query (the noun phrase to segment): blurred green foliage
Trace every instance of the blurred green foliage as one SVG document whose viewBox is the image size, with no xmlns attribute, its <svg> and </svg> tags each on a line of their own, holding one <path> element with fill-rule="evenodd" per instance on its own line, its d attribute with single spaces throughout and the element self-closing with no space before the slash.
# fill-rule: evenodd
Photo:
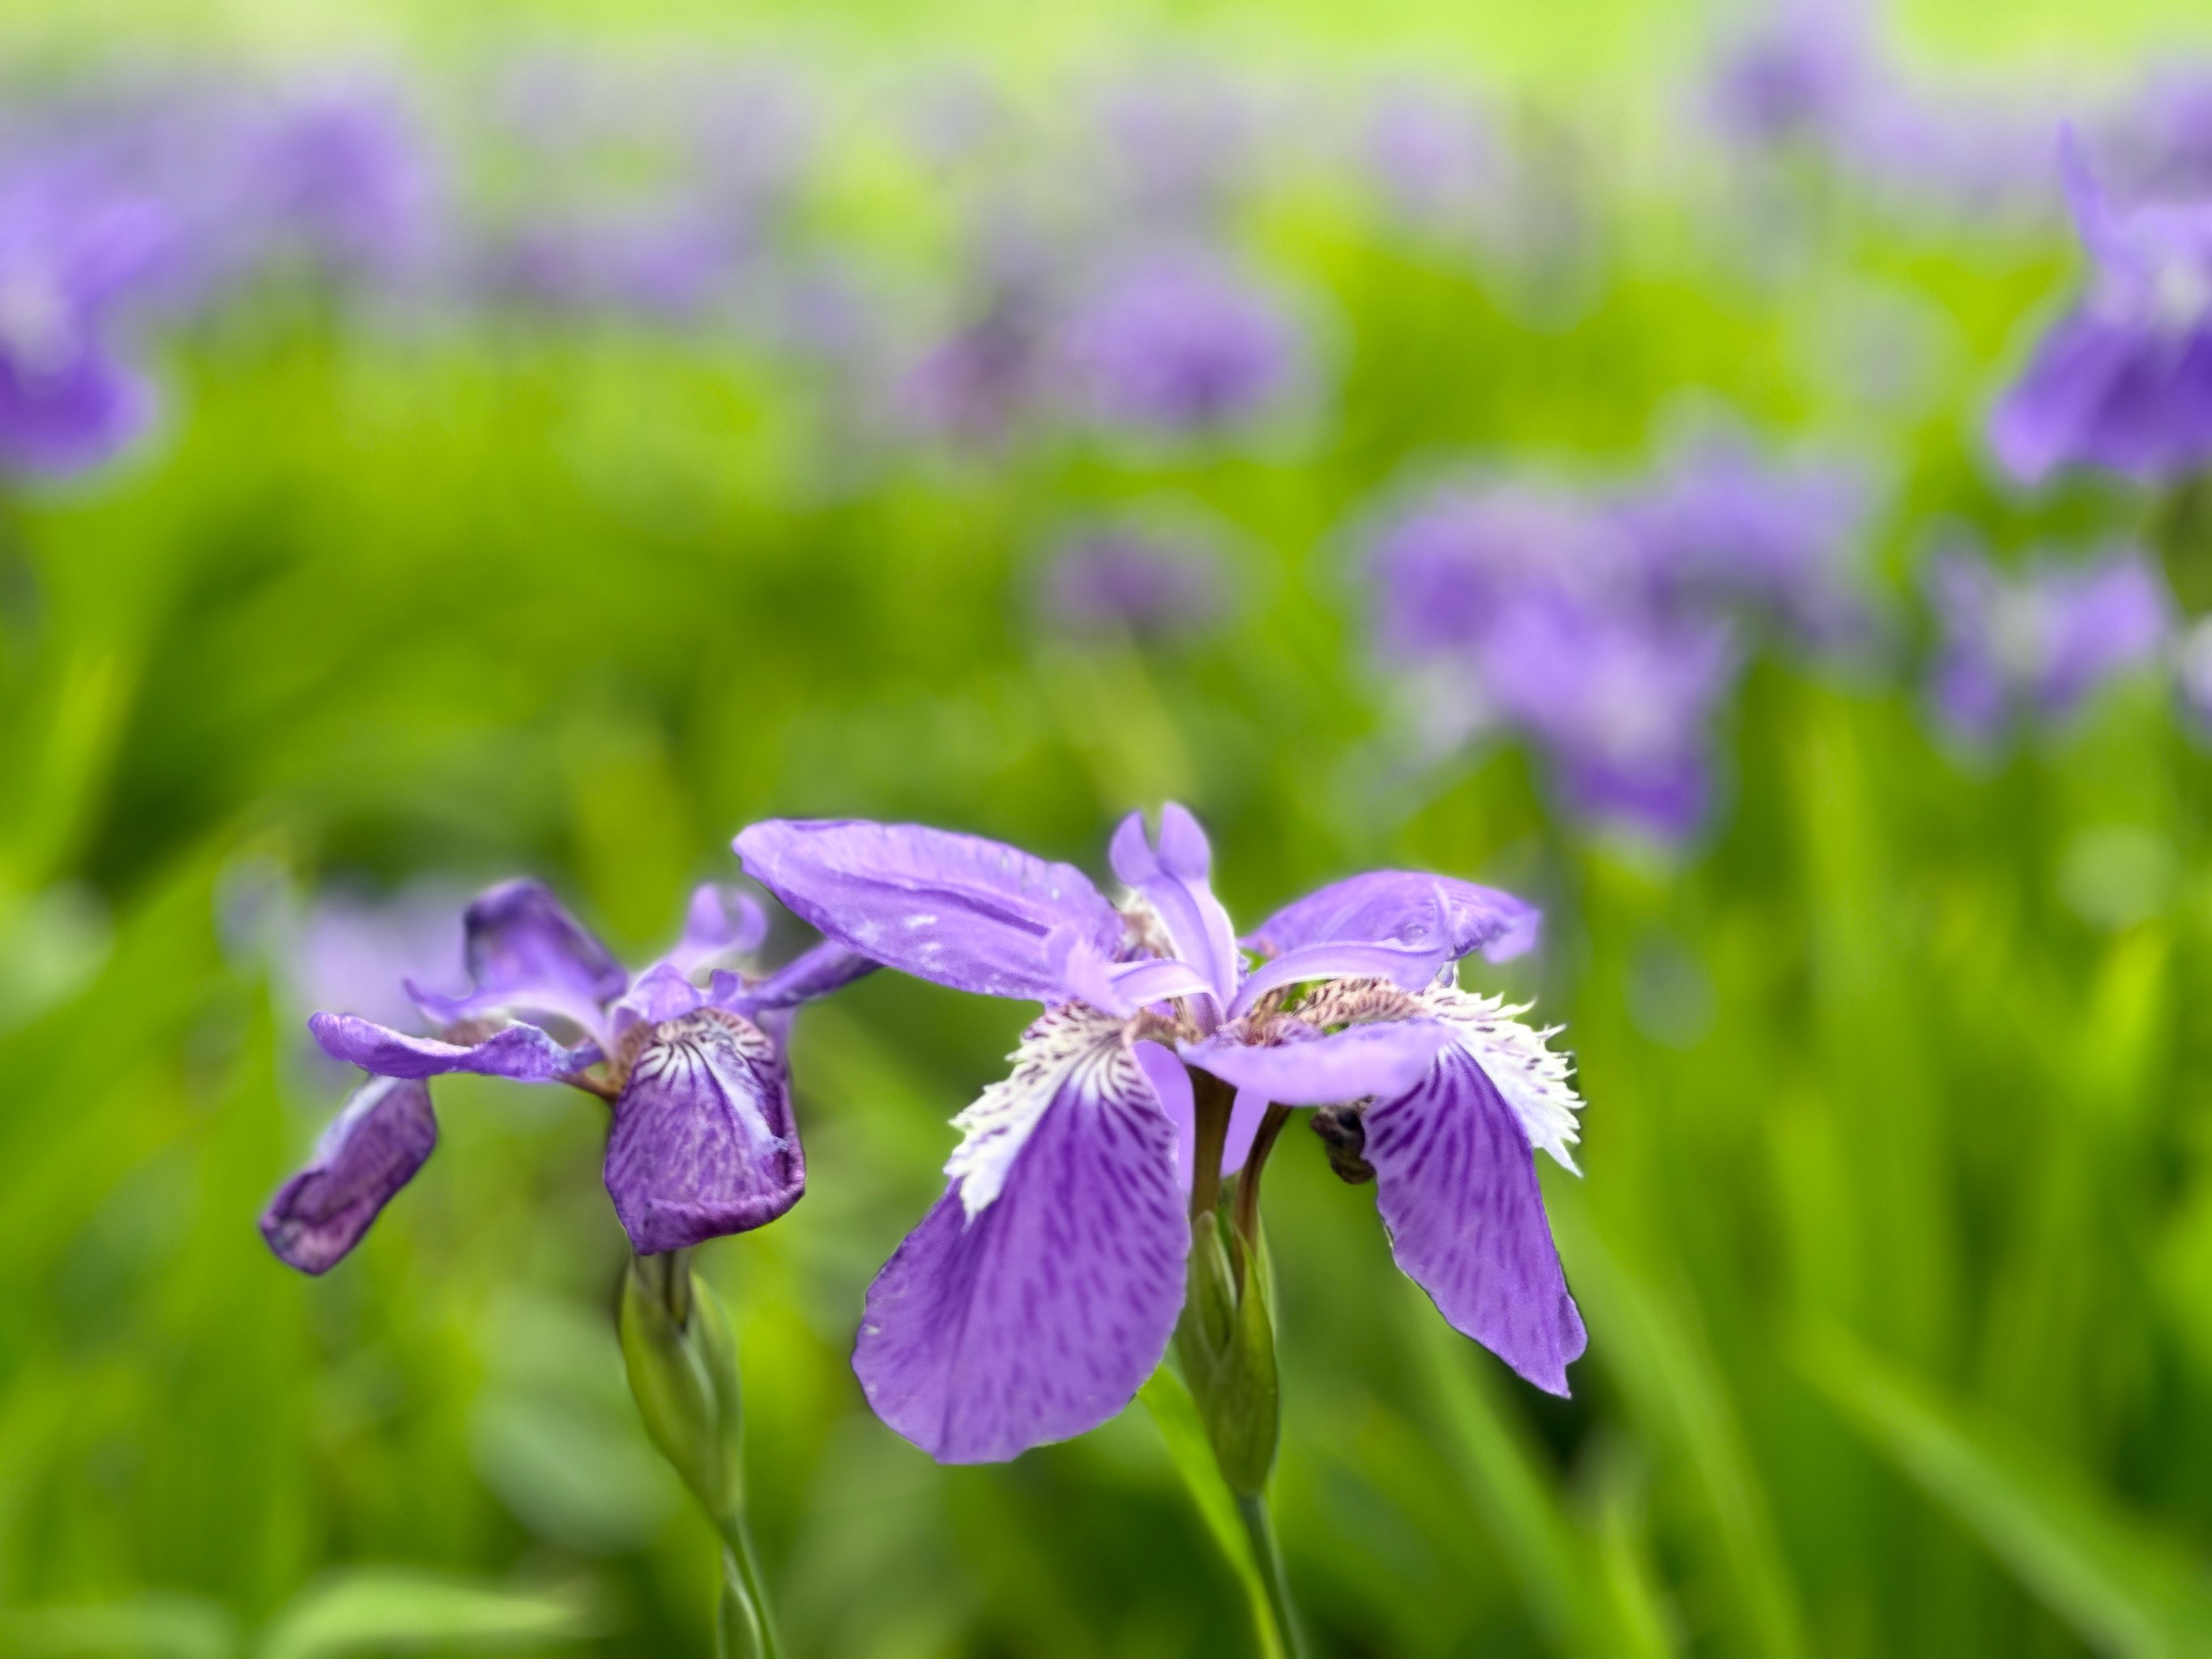
<svg viewBox="0 0 2212 1659">
<path fill-rule="evenodd" d="M 1291 1145 L 1267 1194 L 1285 1373 L 1279 1507 L 1291 1571 L 1326 1651 L 1347 1655 L 2187 1655 L 2212 1642 L 2212 1030 L 2198 1018 L 2212 974 L 2211 769 L 2147 692 L 1982 775 L 1965 773 L 1923 733 L 1912 691 L 1759 667 L 1734 733 L 1733 804 L 1713 843 L 1677 866 L 1632 858 L 1559 828 L 1510 754 L 1439 777 L 1393 766 L 1348 564 L 1359 515 L 1410 468 L 1461 452 L 1633 465 L 1686 386 L 1726 399 L 1776 432 L 1848 426 L 1901 469 L 1884 552 L 1899 578 L 1931 520 L 1978 521 L 2003 545 L 2127 510 L 2091 492 L 2023 507 L 1977 459 L 1977 412 L 2068 270 L 2050 244 L 1944 242 L 1838 212 L 1793 279 L 1754 281 L 1686 215 L 1635 209 L 1609 229 L 1607 276 L 1585 310 L 1540 325 L 1468 270 L 1404 250 L 1341 203 L 1310 202 L 1261 228 L 1336 320 L 1338 396 L 1310 445 L 1137 454 L 1069 440 L 992 466 L 843 445 L 830 402 L 708 343 L 623 331 L 402 337 L 240 327 L 177 349 L 174 428 L 155 450 L 86 485 L 22 493 L 0 537 L 0 1650 L 27 1655 L 705 1650 L 717 1556 L 635 1423 L 612 1329 L 624 1248 L 601 1191 L 591 1103 L 471 1079 L 439 1085 L 444 1146 L 352 1261 L 313 1283 L 270 1260 L 252 1220 L 343 1088 L 309 1055 L 285 988 L 219 924 L 252 872 L 373 881 L 543 872 L 621 945 L 649 949 L 751 817 L 839 812 L 940 822 L 1092 865 L 1115 816 L 1173 794 L 1206 817 L 1241 918 L 1352 868 L 1392 862 L 1489 878 L 1547 905 L 1550 945 L 1512 985 L 1567 1024 L 1589 1107 L 1583 1182 L 1546 1176 L 1564 1254 L 1593 1335 L 1571 1403 L 1539 1396 L 1443 1328 L 1392 1268 L 1370 1199 Z M 869 1417 L 844 1362 L 865 1282 L 937 1191 L 950 1116 L 996 1073 L 1024 1014 L 884 976 L 804 1016 L 794 1049 L 811 1185 L 790 1218 L 701 1255 L 738 1328 L 756 1525 L 793 1650 L 817 1655 L 1211 1655 L 1246 1650 L 1248 1571 L 1179 1481 L 1187 1400 L 996 1469 L 938 1469 Z M 1030 568 L 1048 528 L 1097 506 L 1166 495 L 1238 527 L 1238 606 L 1224 632 L 1167 647 L 1054 640 L 1034 623 Z M 1870 296 L 1927 325 L 1912 394 L 1888 402 L 1823 376 L 1837 311 Z"/>
</svg>

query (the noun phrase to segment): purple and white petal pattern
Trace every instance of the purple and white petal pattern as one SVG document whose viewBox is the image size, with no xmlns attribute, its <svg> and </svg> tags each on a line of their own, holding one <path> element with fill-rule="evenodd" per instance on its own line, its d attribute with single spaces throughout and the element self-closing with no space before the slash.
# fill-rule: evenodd
<svg viewBox="0 0 2212 1659">
<path fill-rule="evenodd" d="M 1587 1337 L 1551 1237 L 1528 1138 L 1497 1086 L 1466 1048 L 1455 1046 L 1442 1054 L 1430 1075 L 1412 1090 L 1370 1109 L 1364 1115 L 1365 1160 L 1376 1171 L 1377 1203 L 1398 1266 L 1428 1293 L 1449 1323 L 1486 1346 L 1530 1382 L 1558 1395 L 1569 1393 L 1565 1367 L 1583 1352 Z"/>
<path fill-rule="evenodd" d="M 375 1077 L 358 1089 L 319 1142 L 311 1164 L 280 1188 L 259 1221 L 261 1232 L 276 1255 L 291 1267 L 313 1275 L 327 1272 L 356 1247 L 386 1203 L 414 1176 L 436 1145 L 437 1127 L 428 1091 L 422 1082 Z"/>
<path fill-rule="evenodd" d="M 1142 814 L 1132 813 L 1118 827 L 1109 845 L 1109 859 L 1116 877 L 1145 898 L 1159 915 L 1180 957 L 1202 975 L 1225 1010 L 1243 975 L 1243 960 L 1228 914 L 1210 890 L 1211 846 L 1197 820 L 1182 805 L 1170 801 L 1163 807 L 1157 847 L 1147 839 Z"/>
<path fill-rule="evenodd" d="M 1450 947 L 1455 957 L 1480 951 L 1489 962 L 1502 962 L 1526 952 L 1536 941 L 1541 913 L 1510 893 L 1455 878 L 1409 872 L 1376 871 L 1326 885 L 1273 915 L 1246 941 L 1255 951 L 1272 958 L 1307 945 L 1339 941 L 1425 943 L 1434 927 L 1439 894 L 1451 933 Z"/>
<path fill-rule="evenodd" d="M 1336 1032 L 1299 1038 L 1296 1034 L 1311 1028 L 1285 1021 L 1280 1029 L 1286 1040 L 1267 1046 L 1251 1046 L 1230 1030 L 1181 1048 L 1182 1059 L 1236 1086 L 1285 1106 L 1301 1107 L 1341 1103 L 1404 1091 L 1428 1071 L 1440 1048 L 1451 1041 L 1451 1032 L 1436 1020 L 1414 1018 L 1349 1025 Z"/>
<path fill-rule="evenodd" d="M 773 820 L 750 826 L 734 842 L 748 873 L 827 938 L 888 967 L 973 994 L 1051 1001 L 1060 993 L 1044 945 L 1048 937 L 1064 927 L 1103 953 L 1112 954 L 1122 938 L 1121 919 L 1081 871 L 1066 863 L 1051 863 L 988 839 L 918 826 L 847 820 Z"/>
<path fill-rule="evenodd" d="M 333 1057 L 385 1078 L 421 1079 L 458 1072 L 502 1076 L 523 1081 L 550 1081 L 583 1071 L 605 1058 L 597 1042 L 586 1042 L 569 1048 L 533 1025 L 508 1026 L 473 1044 L 459 1044 L 405 1035 L 353 1016 L 319 1012 L 310 1017 L 309 1028 L 319 1044 Z"/>
<path fill-rule="evenodd" d="M 792 1207 L 805 1190 L 805 1162 L 793 1118 L 787 1070 L 777 1045 L 752 1023 L 719 1010 L 702 1008 L 653 1029 L 639 1048 L 618 1100 L 604 1170 L 606 1188 L 637 1255 L 659 1254 L 762 1225 Z"/>
<path fill-rule="evenodd" d="M 872 1285 L 853 1364 L 872 1407 L 889 1426 L 945 1463 L 1004 1461 L 1032 1446 L 1085 1432 L 1126 1407 L 1164 1355 L 1182 1306 L 1189 1231 L 1176 1172 L 1172 1127 L 1119 1021 L 1077 1006 L 1050 1009 L 1026 1034 L 1012 1073 L 961 1115 L 969 1137 L 947 1168 L 951 1184 Z"/>
</svg>

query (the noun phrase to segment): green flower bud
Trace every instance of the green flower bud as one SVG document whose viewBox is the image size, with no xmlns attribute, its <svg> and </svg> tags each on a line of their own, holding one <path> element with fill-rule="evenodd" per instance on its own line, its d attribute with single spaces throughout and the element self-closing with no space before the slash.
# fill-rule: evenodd
<svg viewBox="0 0 2212 1659">
<path fill-rule="evenodd" d="M 630 1386 L 649 1437 L 711 1517 L 725 1530 L 734 1524 L 741 1508 L 741 1417 L 732 1334 L 719 1300 L 677 1255 L 634 1258 L 624 1284 L 619 1317 L 620 1339 Z"/>
<path fill-rule="evenodd" d="M 1214 1216 L 1202 1215 L 1194 1220 L 1186 1305 L 1175 1337 L 1181 1365 L 1226 1484 L 1241 1498 L 1261 1492 L 1274 1462 L 1279 1431 L 1279 1384 L 1264 1251 L 1223 1226 Z"/>
</svg>

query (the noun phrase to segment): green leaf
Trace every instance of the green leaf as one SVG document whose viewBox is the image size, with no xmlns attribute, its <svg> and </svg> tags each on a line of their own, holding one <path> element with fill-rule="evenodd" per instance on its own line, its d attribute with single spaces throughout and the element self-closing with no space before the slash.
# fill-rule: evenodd
<svg viewBox="0 0 2212 1659">
<path fill-rule="evenodd" d="M 1139 1395 L 1165 1439 L 1170 1455 L 1207 1528 L 1236 1573 L 1251 1606 L 1253 1626 L 1261 1635 L 1264 1659 L 1285 1659 L 1277 1638 L 1266 1583 L 1232 1496 L 1220 1474 L 1195 1402 L 1179 1376 L 1164 1364 L 1156 1370 Z"/>
<path fill-rule="evenodd" d="M 230 1614 L 216 1602 L 188 1595 L 152 1594 L 125 1602 L 0 1613 L 0 1650 L 15 1659 L 75 1659 L 75 1656 L 112 1659 L 227 1659 L 237 1650 L 237 1630 Z"/>
<path fill-rule="evenodd" d="M 399 1569 L 359 1569 L 325 1577 L 304 1592 L 280 1613 L 257 1650 L 258 1659 L 324 1659 L 338 1656 L 436 1650 L 440 1652 L 492 1651 L 528 1644 L 586 1639 L 603 1628 L 591 1598 L 580 1586 L 521 1589 Z"/>
<path fill-rule="evenodd" d="M 1942 1400 L 1933 1389 L 1873 1356 L 1842 1330 L 1829 1326 L 1800 1343 L 1800 1367 L 1872 1443 L 1945 1507 L 2010 1569 L 2024 1587 L 2099 1650 L 2135 1659 L 2162 1659 L 2212 1652 L 2212 1580 L 2195 1550 L 2128 1513 L 2075 1473 L 2008 1427 Z"/>
</svg>

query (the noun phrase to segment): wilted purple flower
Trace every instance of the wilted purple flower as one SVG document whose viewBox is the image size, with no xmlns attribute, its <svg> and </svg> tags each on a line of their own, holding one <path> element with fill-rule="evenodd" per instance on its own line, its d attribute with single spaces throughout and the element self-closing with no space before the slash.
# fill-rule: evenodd
<svg viewBox="0 0 2212 1659">
<path fill-rule="evenodd" d="M 1941 550 L 1929 563 L 1928 588 L 1942 636 L 1931 677 L 1931 696 L 1938 717 L 1957 737 L 1976 745 L 1993 745 L 2022 717 L 2048 723 L 2063 720 L 2109 679 L 2157 660 L 2169 635 L 2172 612 L 2165 585 L 2142 555 L 2130 550 L 2112 552 L 2091 566 L 2038 562 L 2013 576 L 1997 570 L 1978 551 L 1955 546 Z"/>
<path fill-rule="evenodd" d="M 1049 617 L 1061 627 L 1073 633 L 1126 632 L 1141 637 L 1157 638 L 1203 632 L 1219 622 L 1226 607 L 1225 580 L 1219 558 L 1211 546 L 1188 537 L 1170 538 L 1127 525 L 1091 526 L 1069 537 L 1054 551 L 1043 574 L 1042 600 Z"/>
<path fill-rule="evenodd" d="M 1991 417 L 1990 439 L 1999 459 L 2024 482 L 2036 483 L 2058 465 L 2087 465 L 2152 483 L 2186 475 L 2212 459 L 2212 201 L 2152 204 L 2116 212 L 2104 198 L 2070 135 L 2061 160 L 2076 224 L 2094 264 L 2088 292 L 2043 338 L 2021 380 L 2001 399 Z"/>
<path fill-rule="evenodd" d="M 1684 450 L 1651 481 L 1631 491 L 1620 509 L 1620 521 L 1636 544 L 1664 599 L 1741 611 L 1776 623 L 1814 646 L 1838 647 L 1863 637 L 1869 620 L 1859 568 L 1868 501 L 1863 479 L 1838 467 L 1775 465 L 1740 440 L 1720 440 Z"/>
<path fill-rule="evenodd" d="M 1332 1107 L 1323 1123 L 1355 1179 L 1371 1175 L 1396 1259 L 1450 1321 L 1540 1387 L 1560 1394 L 1585 1334 L 1549 1234 L 1531 1153 L 1539 1146 L 1565 1164 L 1577 1127 L 1564 1060 L 1499 1003 L 1458 990 L 1450 967 L 1472 951 L 1501 961 L 1534 942 L 1537 913 L 1507 894 L 1446 878 L 1379 871 L 1326 887 L 1276 915 L 1241 945 L 1209 884 L 1210 847 L 1194 817 L 1170 804 L 1154 841 L 1134 814 L 1114 835 L 1109 861 L 1131 893 L 1118 909 L 1079 872 L 981 838 L 910 825 L 778 821 L 753 825 L 736 842 L 748 872 L 832 941 L 908 974 L 958 989 L 1047 1005 L 1012 1057 L 1014 1070 L 961 1115 L 946 1191 L 872 1285 L 853 1363 L 872 1405 L 888 1425 L 944 1462 L 994 1462 L 1094 1427 L 1125 1407 L 1162 1358 L 1183 1304 L 1193 1224 L 1209 1225 L 1221 1173 L 1263 1158 L 1289 1107 Z M 1217 1163 L 1194 1158 L 1194 1080 L 1188 1066 L 1213 1091 L 1240 1091 Z"/>
<path fill-rule="evenodd" d="M 1180 434 L 1211 431 L 1250 421 L 1291 391 L 1301 367 L 1303 344 L 1294 323 L 1276 300 L 1215 258 L 1191 251 L 1160 252 L 1129 263 L 1109 278 L 1078 307 L 1066 334 L 1068 359 L 1101 414 L 1109 420 Z"/>
<path fill-rule="evenodd" d="M 279 1190 L 260 1223 L 272 1249 L 290 1266 L 319 1274 L 343 1257 L 430 1153 L 437 1136 L 425 1079 L 457 1071 L 569 1084 L 611 1102 L 613 1119 L 604 1175 L 618 1217 L 639 1255 L 663 1253 L 762 1224 L 785 1212 L 804 1191 L 804 1160 L 793 1121 L 781 1038 L 791 1009 L 867 971 L 871 964 L 834 945 L 821 945 L 763 979 L 749 980 L 716 963 L 750 952 L 764 937 L 765 921 L 751 900 L 710 885 L 696 890 L 678 947 L 633 978 L 540 883 L 521 879 L 489 890 L 466 910 L 464 951 L 471 989 L 452 996 L 408 983 L 407 993 L 438 1037 L 413 1036 L 349 1012 L 317 1012 L 309 1027 L 327 1053 L 373 1073 L 325 1135 L 309 1166 Z"/>
</svg>

